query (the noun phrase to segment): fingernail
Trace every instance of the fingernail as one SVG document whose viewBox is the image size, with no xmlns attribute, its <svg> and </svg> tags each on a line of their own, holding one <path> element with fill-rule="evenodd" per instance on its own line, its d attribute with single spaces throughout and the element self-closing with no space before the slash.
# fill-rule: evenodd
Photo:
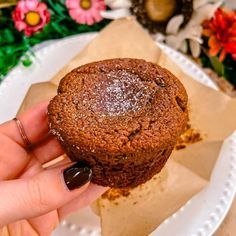
<svg viewBox="0 0 236 236">
<path fill-rule="evenodd" d="M 69 167 L 63 171 L 63 175 L 66 185 L 69 190 L 73 190 L 80 187 L 84 185 L 91 180 L 92 176 L 92 171 L 90 167 L 83 163 L 79 162 L 73 165 L 74 166 Z"/>
</svg>

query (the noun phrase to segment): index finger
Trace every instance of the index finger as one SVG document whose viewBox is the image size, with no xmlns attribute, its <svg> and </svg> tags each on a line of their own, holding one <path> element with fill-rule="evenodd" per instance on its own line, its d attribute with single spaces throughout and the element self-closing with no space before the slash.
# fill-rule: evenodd
<svg viewBox="0 0 236 236">
<path fill-rule="evenodd" d="M 47 114 L 47 107 L 49 102 L 47 101 L 45 102 L 39 103 L 39 104 L 23 113 L 17 117 L 20 121 L 30 142 L 33 144 L 38 142 L 41 140 L 48 134 L 49 130 Z M 7 136 L 17 143 L 24 147 L 25 147 L 25 145 L 24 140 L 23 140 L 16 124 L 15 121 L 11 120 L 0 125 L 0 132 Z"/>
</svg>

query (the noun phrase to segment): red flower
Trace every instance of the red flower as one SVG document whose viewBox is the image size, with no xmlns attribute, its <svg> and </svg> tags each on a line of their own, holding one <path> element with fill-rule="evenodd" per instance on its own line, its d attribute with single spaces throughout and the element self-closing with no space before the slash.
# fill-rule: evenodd
<svg viewBox="0 0 236 236">
<path fill-rule="evenodd" d="M 227 54 L 231 54 L 231 55 L 235 61 L 236 59 L 236 16 L 235 12 L 231 11 L 227 11 L 220 8 L 215 12 L 215 17 L 210 20 L 205 21 L 203 24 L 203 35 L 209 37 L 208 43 L 209 49 L 210 47 L 209 53 L 211 56 L 215 56 L 219 53 L 220 53 L 219 58 L 220 62 L 224 60 Z"/>
<path fill-rule="evenodd" d="M 46 24 L 50 21 L 50 14 L 45 3 L 37 1 L 38 0 L 20 0 L 17 5 L 12 15 L 15 25 L 16 29 L 19 31 L 24 31 L 24 32 L 26 36 L 30 36 L 36 32 L 41 31 Z"/>
</svg>

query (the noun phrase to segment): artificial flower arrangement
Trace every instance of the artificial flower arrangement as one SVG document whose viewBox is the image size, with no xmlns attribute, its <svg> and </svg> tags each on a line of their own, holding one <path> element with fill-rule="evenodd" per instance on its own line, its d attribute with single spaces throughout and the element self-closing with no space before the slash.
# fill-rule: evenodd
<svg viewBox="0 0 236 236">
<path fill-rule="evenodd" d="M 0 52 L 0 78 L 7 74 L 9 70 L 19 62 L 20 58 L 24 65 L 26 66 L 31 64 L 30 49 L 32 46 L 48 39 L 62 38 L 70 35 L 92 31 L 98 31 L 102 28 L 111 20 L 130 15 L 134 15 L 139 22 L 148 30 L 155 40 L 164 42 L 171 47 L 190 55 L 194 58 L 198 58 L 204 67 L 212 68 L 218 75 L 230 82 L 236 90 L 236 13 L 222 8 L 224 0 L 58 0 L 54 1 L 50 0 L 41 1 L 35 0 L 21 0 L 19 1 L 10 1 L 9 5 L 14 5 L 9 7 L 5 7 L 0 10 L 0 43 L 1 47 Z"/>
<path fill-rule="evenodd" d="M 85 32 L 98 31 L 110 22 L 101 16 L 100 12 L 106 9 L 106 6 L 104 0 L 47 0 L 43 1 L 35 0 L 20 0 L 18 1 L 4 1 L 4 3 L 0 3 L 0 80 L 17 64 L 22 60 L 23 66 L 29 66 L 32 62 L 32 52 L 31 47 L 46 40 L 53 39 L 63 38 L 67 36 Z"/>
<path fill-rule="evenodd" d="M 210 76 L 214 77 L 220 87 L 231 95 L 236 93 L 236 12 L 231 10 L 224 9 L 224 0 L 138 0 L 110 0 L 114 5 L 116 2 L 116 8 L 109 13 L 110 19 L 115 18 L 118 10 L 120 11 L 129 8 L 130 12 L 124 15 L 135 15 L 137 19 L 150 33 L 156 41 L 160 41 L 177 50 L 189 55 L 204 67 L 211 68 L 215 73 L 209 72 Z M 106 17 L 109 15 L 105 12 Z M 230 92 L 234 89 L 234 93 Z"/>
<path fill-rule="evenodd" d="M 203 32 L 202 30 L 203 40 L 201 58 L 202 62 L 205 67 L 210 67 L 220 76 L 222 76 L 231 83 L 236 90 L 236 11 L 227 11 L 219 7 L 215 13 L 213 18 L 209 20 L 205 20 L 202 25 L 203 25 Z"/>
</svg>

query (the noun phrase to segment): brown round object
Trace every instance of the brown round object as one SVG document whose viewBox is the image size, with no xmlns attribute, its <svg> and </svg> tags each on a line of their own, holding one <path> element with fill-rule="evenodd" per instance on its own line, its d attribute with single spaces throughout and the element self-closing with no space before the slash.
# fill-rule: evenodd
<svg viewBox="0 0 236 236">
<path fill-rule="evenodd" d="M 147 14 L 153 22 L 160 22 L 168 20 L 174 14 L 176 7 L 176 0 L 146 0 L 145 2 L 145 6 Z"/>
<path fill-rule="evenodd" d="M 100 185 L 114 187 L 134 187 L 145 182 L 160 171 L 166 162 L 179 136 L 185 128 L 188 119 L 187 106 L 187 94 L 181 82 L 167 70 L 155 64 L 137 59 L 112 59 L 91 63 L 74 69 L 61 80 L 58 90 L 58 95 L 52 99 L 48 107 L 49 121 L 51 131 L 59 140 L 68 156 L 74 161 L 81 161 L 90 165 L 93 172 L 92 182 Z"/>
<path fill-rule="evenodd" d="M 184 21 L 181 27 L 184 27 L 188 23 L 191 18 L 193 11 L 193 0 L 137 0 L 131 0 L 131 5 L 130 10 L 133 15 L 135 15 L 137 20 L 146 28 L 152 33 L 156 33 L 161 32 L 165 34 L 166 32 L 166 27 L 170 19 L 175 16 L 181 14 L 184 16 Z"/>
</svg>

